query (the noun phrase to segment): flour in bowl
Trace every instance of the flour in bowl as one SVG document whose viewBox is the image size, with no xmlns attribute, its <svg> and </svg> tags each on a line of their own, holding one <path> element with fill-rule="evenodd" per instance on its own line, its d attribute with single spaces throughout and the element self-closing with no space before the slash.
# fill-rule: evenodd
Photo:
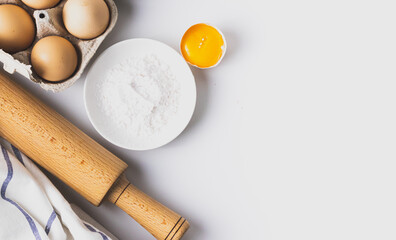
<svg viewBox="0 0 396 240">
<path fill-rule="evenodd" d="M 132 57 L 123 61 L 109 69 L 100 84 L 99 91 L 99 103 L 104 112 L 110 120 L 112 125 L 121 129 L 129 135 L 145 137 L 158 134 L 161 130 L 171 119 L 177 113 L 180 102 L 180 84 L 169 66 L 157 56 L 152 53 L 143 57 Z"/>
</svg>

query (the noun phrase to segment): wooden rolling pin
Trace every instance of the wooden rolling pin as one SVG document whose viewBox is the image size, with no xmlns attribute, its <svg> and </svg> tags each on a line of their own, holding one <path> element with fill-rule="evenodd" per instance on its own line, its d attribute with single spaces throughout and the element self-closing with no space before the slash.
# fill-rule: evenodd
<svg viewBox="0 0 396 240">
<path fill-rule="evenodd" d="M 157 239 L 166 240 L 177 240 L 181 238 L 190 225 L 185 219 L 148 196 L 129 183 L 123 173 L 127 167 L 125 163 L 96 142 L 52 109 L 36 98 L 14 82 L 1 71 L 0 76 L 0 135 L 14 145 L 41 166 L 60 179 L 97 207 L 103 200 L 107 200 L 115 204 L 131 216 Z"/>
</svg>

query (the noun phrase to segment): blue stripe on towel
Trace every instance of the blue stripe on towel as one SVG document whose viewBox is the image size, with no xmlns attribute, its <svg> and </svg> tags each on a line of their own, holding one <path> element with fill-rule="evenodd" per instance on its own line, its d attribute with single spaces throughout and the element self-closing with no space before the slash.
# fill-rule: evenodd
<svg viewBox="0 0 396 240">
<path fill-rule="evenodd" d="M 20 162 L 24 165 L 25 165 L 20 151 L 13 145 L 11 144 L 12 149 L 15 155 Z"/>
<path fill-rule="evenodd" d="M 51 228 L 52 224 L 56 218 L 57 214 L 56 216 L 56 213 L 54 209 L 50 216 L 47 222 L 45 229 L 46 234 L 48 235 L 49 232 Z"/>
<path fill-rule="evenodd" d="M 102 236 L 103 240 L 108 240 L 108 237 L 103 233 L 99 231 L 98 231 L 91 226 L 86 223 L 83 224 L 88 228 L 86 229 L 90 230 L 92 232 L 96 232 L 100 234 Z"/>
<path fill-rule="evenodd" d="M 4 181 L 1 187 L 1 197 L 6 201 L 10 203 L 16 207 L 25 217 L 28 222 L 33 233 L 36 239 L 37 240 L 41 240 L 38 230 L 35 224 L 33 219 L 29 216 L 30 215 L 23 210 L 19 205 L 12 200 L 6 197 L 6 192 L 8 185 L 11 180 L 13 176 L 13 170 L 12 165 L 7 152 L 5 148 L 1 146 L 2 151 L 5 161 L 6 161 L 8 170 L 6 179 Z"/>
</svg>

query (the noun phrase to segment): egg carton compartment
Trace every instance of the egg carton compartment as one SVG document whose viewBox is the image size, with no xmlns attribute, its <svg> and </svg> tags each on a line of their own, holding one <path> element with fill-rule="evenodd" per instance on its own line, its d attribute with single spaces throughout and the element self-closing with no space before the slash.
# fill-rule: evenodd
<svg viewBox="0 0 396 240">
<path fill-rule="evenodd" d="M 68 32 L 63 24 L 62 13 L 63 7 L 68 0 L 61 0 L 59 4 L 52 8 L 43 10 L 36 10 L 29 7 L 19 0 L 0 0 L 0 4 L 12 4 L 20 6 L 28 12 L 32 17 L 35 23 L 36 29 L 36 36 L 32 45 L 26 50 L 12 54 L 7 53 L 0 49 L 0 62 L 2 62 L 4 70 L 11 74 L 16 72 L 28 78 L 32 81 L 40 85 L 43 89 L 55 92 L 59 92 L 66 89 L 75 83 L 75 81 L 79 79 L 84 70 L 102 42 L 115 26 L 118 16 L 117 8 L 113 0 L 104 0 L 109 8 L 110 16 L 109 24 L 105 32 L 96 38 L 89 40 L 83 40 L 75 37 Z M 30 56 L 33 46 L 41 39 L 48 36 L 53 36 L 55 35 L 63 37 L 71 42 L 76 49 L 78 56 L 78 66 L 74 74 L 68 79 L 58 82 L 50 82 L 43 79 L 34 72 L 30 63 Z"/>
</svg>

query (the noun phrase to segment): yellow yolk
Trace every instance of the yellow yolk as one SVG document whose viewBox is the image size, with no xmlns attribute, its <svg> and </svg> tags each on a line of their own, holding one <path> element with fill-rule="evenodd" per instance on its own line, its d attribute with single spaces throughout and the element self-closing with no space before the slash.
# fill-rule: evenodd
<svg viewBox="0 0 396 240">
<path fill-rule="evenodd" d="M 223 36 L 217 29 L 209 25 L 200 23 L 192 26 L 186 32 L 183 37 L 181 41 L 181 51 L 183 56 L 187 62 L 198 67 L 202 68 L 206 68 L 211 67 L 217 64 L 221 59 L 224 53 L 225 43 Z"/>
</svg>

